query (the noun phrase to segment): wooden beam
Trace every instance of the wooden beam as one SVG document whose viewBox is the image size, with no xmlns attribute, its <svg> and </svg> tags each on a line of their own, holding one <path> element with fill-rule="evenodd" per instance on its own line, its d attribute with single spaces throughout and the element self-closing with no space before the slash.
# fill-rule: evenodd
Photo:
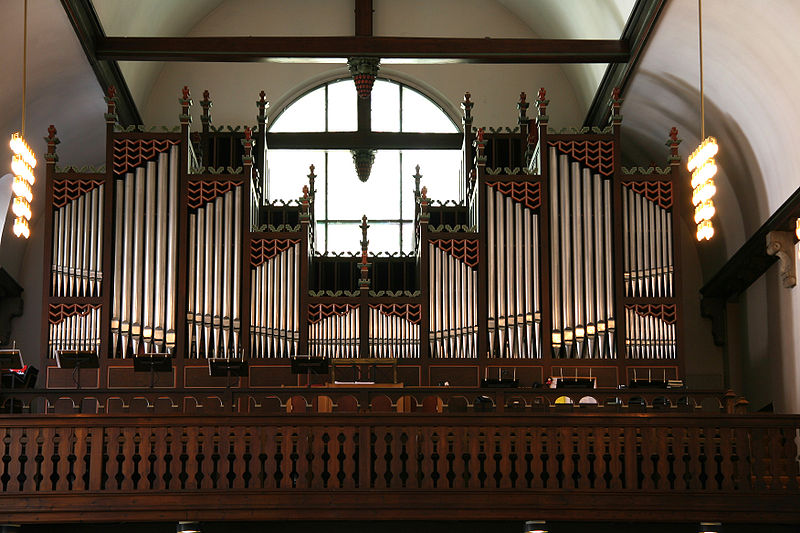
<svg viewBox="0 0 800 533">
<path fill-rule="evenodd" d="M 623 95 L 626 87 L 662 12 L 667 0 L 637 0 L 632 10 L 622 34 L 621 39 L 629 44 L 630 54 L 627 63 L 613 63 L 609 65 L 596 92 L 585 119 L 584 126 L 595 126 L 602 127 L 608 124 L 610 113 L 609 103 L 614 88 L 619 87 Z"/>
<path fill-rule="evenodd" d="M 373 36 L 373 0 L 355 0 L 355 36 Z"/>
<path fill-rule="evenodd" d="M 90 0 L 61 0 L 62 5 L 100 85 L 104 96 L 109 86 L 115 86 L 118 100 L 116 108 L 120 123 L 125 126 L 143 123 L 140 115 L 126 82 L 116 61 L 104 59 L 98 59 L 95 53 L 97 43 L 106 37 L 96 12 Z"/>
<path fill-rule="evenodd" d="M 624 40 L 451 38 L 403 37 L 327 36 L 323 37 L 99 37 L 94 50 L 98 59 L 110 61 L 256 62 L 274 59 L 278 60 L 339 59 L 356 56 L 378 57 L 382 59 L 400 59 L 412 62 L 525 63 L 615 63 L 628 61 L 630 56 L 628 43 Z"/>
<path fill-rule="evenodd" d="M 267 133 L 267 144 L 270 149 L 355 149 L 359 148 L 376 149 L 460 149 L 463 141 L 463 135 L 459 133 L 396 133 L 359 131 L 359 132 L 305 133 Z"/>
<path fill-rule="evenodd" d="M 726 302 L 738 296 L 760 277 L 777 261 L 777 257 L 766 253 L 766 236 L 771 231 L 785 231 L 794 233 L 795 221 L 800 215 L 800 187 L 787 200 L 740 248 L 700 290 L 701 296 L 701 310 L 704 316 L 712 320 L 712 330 L 715 344 L 723 346 L 726 342 L 726 332 L 725 313 Z"/>
</svg>

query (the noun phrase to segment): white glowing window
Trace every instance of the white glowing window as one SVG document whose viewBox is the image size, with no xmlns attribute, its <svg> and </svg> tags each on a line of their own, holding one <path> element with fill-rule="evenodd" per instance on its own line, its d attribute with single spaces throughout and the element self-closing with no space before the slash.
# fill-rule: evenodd
<svg viewBox="0 0 800 533">
<path fill-rule="evenodd" d="M 462 154 L 460 150 L 377 150 L 369 179 L 365 182 L 360 181 L 356 173 L 351 152 L 347 150 L 317 149 L 269 149 L 267 196 L 270 201 L 297 199 L 306 183 L 309 165 L 315 165 L 316 182 L 315 227 L 316 252 L 359 252 L 361 233 L 359 226 L 363 214 L 369 218 L 369 252 L 414 252 L 414 168 L 419 164 L 423 177 L 420 186 L 427 186 L 429 198 L 442 201 L 459 199 Z M 358 99 L 353 81 L 349 78 L 327 83 L 305 93 L 282 110 L 270 127 L 270 133 L 356 132 L 358 123 Z M 458 133 L 459 129 L 441 107 L 419 91 L 391 80 L 377 79 L 373 88 L 370 119 L 372 132 L 424 133 Z"/>
</svg>

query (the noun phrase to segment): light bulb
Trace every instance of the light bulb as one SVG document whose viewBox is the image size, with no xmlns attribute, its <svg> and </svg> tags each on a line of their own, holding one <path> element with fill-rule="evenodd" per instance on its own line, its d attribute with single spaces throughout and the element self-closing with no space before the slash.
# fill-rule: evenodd
<svg viewBox="0 0 800 533">
<path fill-rule="evenodd" d="M 30 206 L 24 198 L 20 197 L 15 197 L 13 201 L 12 208 L 13 213 L 18 217 L 22 217 L 26 219 L 26 220 L 30 220 L 31 216 L 31 211 Z"/>
<path fill-rule="evenodd" d="M 699 224 L 698 227 L 696 236 L 698 241 L 709 240 L 713 237 L 714 233 L 714 229 L 712 224 L 710 220 L 705 220 Z"/>
<path fill-rule="evenodd" d="M 27 180 L 22 177 L 17 175 L 14 178 L 12 185 L 12 190 L 15 195 L 19 197 L 25 198 L 29 204 L 32 200 L 32 191 L 30 185 Z"/>
<path fill-rule="evenodd" d="M 694 218 L 696 224 L 698 224 L 705 220 L 710 220 L 714 216 L 715 212 L 715 208 L 712 200 L 710 199 L 706 201 L 697 205 L 695 209 L 695 213 Z"/>
<path fill-rule="evenodd" d="M 24 161 L 20 155 L 15 154 L 12 159 L 11 167 L 14 174 L 24 177 L 32 186 L 35 180 L 31 167 Z"/>
<path fill-rule="evenodd" d="M 21 217 L 17 217 L 14 222 L 13 229 L 14 234 L 18 237 L 24 237 L 25 239 L 29 238 L 30 230 L 27 221 Z"/>
<path fill-rule="evenodd" d="M 21 157 L 31 168 L 35 168 L 37 163 L 36 159 L 31 149 L 19 133 L 13 133 L 9 145 L 13 152 Z"/>
<path fill-rule="evenodd" d="M 716 175 L 718 168 L 713 158 L 703 163 L 693 171 L 691 183 L 693 188 L 705 182 Z"/>
<path fill-rule="evenodd" d="M 718 145 L 715 138 L 710 136 L 703 140 L 703 141 L 700 145 L 690 156 L 687 164 L 687 168 L 690 172 L 702 164 L 702 163 L 711 158 L 718 152 Z"/>
<path fill-rule="evenodd" d="M 800 240 L 800 218 L 799 218 L 797 219 L 796 220 L 796 228 L 795 232 L 798 239 Z"/>
</svg>

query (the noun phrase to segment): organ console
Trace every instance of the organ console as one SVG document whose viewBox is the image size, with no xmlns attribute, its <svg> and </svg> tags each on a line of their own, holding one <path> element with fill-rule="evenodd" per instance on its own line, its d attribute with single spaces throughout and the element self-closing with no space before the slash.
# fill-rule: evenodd
<svg viewBox="0 0 800 533">
<path fill-rule="evenodd" d="M 137 355 L 167 354 L 173 361 L 171 387 L 207 386 L 209 360 L 244 361 L 250 371 L 238 384 L 251 387 L 300 384 L 292 368 L 297 356 L 330 359 L 396 359 L 398 380 L 409 386 L 438 384 L 478 386 L 482 376 L 509 371 L 522 388 L 565 374 L 604 388 L 628 384 L 635 375 L 657 375 L 665 382 L 683 379 L 683 347 L 680 334 L 677 216 L 672 194 L 683 180 L 675 129 L 669 138 L 670 162 L 665 168 L 621 167 L 621 98 L 615 92 L 609 127 L 555 131 L 548 124 L 546 92 L 542 89 L 534 102 L 536 116 L 528 119 L 525 93 L 518 102 L 518 126 L 501 131 L 474 127 L 473 103 L 468 92 L 464 102 L 464 197 L 454 204 L 429 198 L 420 182 L 424 169 L 417 168 L 415 179 L 416 222 L 414 255 L 382 258 L 369 254 L 366 219 L 361 252 L 350 257 L 319 255 L 314 252 L 314 168 L 296 202 L 271 202 L 264 196 L 267 159 L 266 98 L 260 93 L 256 128 L 211 128 L 209 93 L 204 93 L 201 131 L 191 131 L 189 89 L 183 88 L 179 131 L 148 131 L 141 127 L 121 128 L 116 122 L 116 98 L 112 89 L 107 96 L 107 165 L 99 169 L 56 168 L 58 139 L 52 126 L 47 137 L 47 193 L 44 315 L 42 336 L 47 350 L 47 387 L 66 386 L 54 360 L 59 353 L 90 350 L 100 357 L 96 387 L 127 387 L 134 383 L 133 366 Z"/>
</svg>

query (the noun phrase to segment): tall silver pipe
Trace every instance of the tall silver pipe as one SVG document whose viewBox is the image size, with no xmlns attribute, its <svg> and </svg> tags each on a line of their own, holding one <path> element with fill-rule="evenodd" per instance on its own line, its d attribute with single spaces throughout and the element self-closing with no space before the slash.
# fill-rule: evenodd
<svg viewBox="0 0 800 533">
<path fill-rule="evenodd" d="M 73 262 L 75 279 L 74 284 L 74 296 L 85 296 L 84 266 L 83 261 L 84 256 L 83 252 L 85 243 L 85 238 L 86 230 L 84 226 L 85 220 L 85 195 L 81 194 L 76 201 L 76 210 L 74 214 L 76 238 L 76 245 Z"/>
<path fill-rule="evenodd" d="M 133 246 L 133 270 L 131 304 L 131 339 L 134 357 L 138 352 L 138 346 L 141 341 L 142 327 L 142 295 L 144 227 L 145 189 L 145 169 L 140 167 L 135 170 L 135 192 Z"/>
<path fill-rule="evenodd" d="M 204 268 L 205 277 L 203 314 L 204 336 L 204 357 L 208 358 L 213 357 L 212 323 L 213 275 L 213 255 L 212 241 L 214 230 L 214 202 L 209 202 L 204 205 L 205 217 L 205 226 L 203 234 Z"/>
<path fill-rule="evenodd" d="M 168 220 L 167 267 L 166 308 L 165 327 L 166 331 L 165 342 L 168 353 L 173 353 L 176 345 L 176 333 L 175 329 L 176 311 L 177 285 L 176 277 L 177 265 L 178 210 L 178 183 L 179 146 L 174 144 L 170 150 L 169 161 L 169 213 Z"/>
<path fill-rule="evenodd" d="M 584 262 L 585 270 L 583 280 L 584 284 L 583 288 L 586 314 L 586 319 L 585 323 L 587 343 L 587 357 L 593 358 L 596 354 L 594 350 L 596 346 L 595 338 L 596 332 L 596 313 L 594 293 L 594 276 L 593 269 L 596 264 L 593 232 L 596 231 L 596 226 L 593 222 L 592 211 L 592 177 L 589 169 L 583 169 L 583 199 L 583 229 L 582 242 L 585 247 Z"/>
<path fill-rule="evenodd" d="M 95 261 L 96 268 L 95 275 L 95 284 L 94 295 L 99 297 L 101 293 L 103 274 L 103 240 L 104 218 L 104 184 L 101 183 L 97 189 L 96 232 Z"/>
<path fill-rule="evenodd" d="M 494 352 L 495 341 L 497 334 L 498 324 L 495 299 L 495 286 L 497 278 L 494 256 L 496 252 L 495 240 L 496 226 L 494 210 L 496 193 L 493 187 L 487 187 L 487 235 L 488 279 L 488 312 L 489 352 L 492 356 L 496 355 Z"/>
<path fill-rule="evenodd" d="M 112 345 L 111 358 L 116 357 L 117 348 L 120 341 L 120 319 L 123 278 L 123 250 L 125 247 L 125 242 L 123 239 L 123 216 L 125 212 L 124 181 L 114 180 L 115 192 L 115 201 L 114 205 L 115 221 L 114 254 L 114 264 L 112 306 L 111 326 L 112 340 Z"/>
<path fill-rule="evenodd" d="M 166 353 L 165 339 L 166 303 L 167 295 L 165 289 L 165 279 L 167 275 L 168 217 L 169 159 L 167 153 L 161 153 L 158 158 L 155 191 L 157 191 L 157 201 L 155 209 L 154 231 L 155 235 L 154 252 L 155 256 L 151 259 L 154 263 L 154 287 L 155 295 L 154 302 L 153 329 L 154 351 L 161 353 Z M 194 245 L 194 237 L 189 238 L 189 250 L 190 262 L 194 265 L 191 252 Z M 189 234 L 194 236 L 194 215 L 190 215 Z M 190 279 L 195 279 L 195 269 L 193 265 L 189 270 Z M 191 343 L 190 341 L 186 351 L 191 358 Z M 192 318 L 187 316 L 190 324 Z M 192 294 L 191 288 L 189 289 L 190 297 Z M 175 268 L 174 264 L 169 268 Z M 190 305 L 190 310 L 194 307 Z"/>
<path fill-rule="evenodd" d="M 87 288 L 85 295 L 92 297 L 96 295 L 95 290 L 96 274 L 98 267 L 96 260 L 97 256 L 96 252 L 97 240 L 97 219 L 96 214 L 98 210 L 98 201 L 97 194 L 98 190 L 95 186 L 88 194 L 87 224 L 88 228 L 87 247 L 87 259 L 85 263 L 86 267 L 87 281 Z"/>
<path fill-rule="evenodd" d="M 122 345 L 122 357 L 127 357 L 127 347 L 130 340 L 131 287 L 134 267 L 133 241 L 134 221 L 134 199 L 135 179 L 133 173 L 127 173 L 124 179 L 125 190 L 124 195 L 124 229 L 123 269 L 121 307 L 121 322 L 120 329 Z"/>
<path fill-rule="evenodd" d="M 146 167 L 145 189 L 144 244 L 144 255 L 140 260 L 143 265 L 143 292 L 136 297 L 143 299 L 142 320 L 142 334 L 145 353 L 150 353 L 153 334 L 153 317 L 155 292 L 160 291 L 155 284 L 156 256 L 155 251 L 156 197 L 156 165 L 155 161 L 149 161 Z"/>
<path fill-rule="evenodd" d="M 51 292 L 52 296 L 61 296 L 60 290 L 61 286 L 61 246 L 63 237 L 62 234 L 63 230 L 62 225 L 62 216 L 63 208 L 57 208 L 54 213 L 53 228 L 53 256 L 51 272 Z"/>
<path fill-rule="evenodd" d="M 603 180 L 604 200 L 604 209 L 603 213 L 604 229 L 604 246 L 606 253 L 604 258 L 605 282 L 606 306 L 607 326 L 609 331 L 609 351 L 610 357 L 615 357 L 615 348 L 613 343 L 613 339 L 615 327 L 614 314 L 614 303 L 613 280 L 612 268 L 613 262 L 612 233 L 611 189 L 611 180 Z"/>
<path fill-rule="evenodd" d="M 240 295 L 242 268 L 241 260 L 243 252 L 241 218 L 243 213 L 242 202 L 242 187 L 238 186 L 234 189 L 235 198 L 234 202 L 233 231 L 233 292 L 232 308 L 233 330 L 233 341 L 235 354 L 239 352 L 239 338 L 241 330 L 240 299 Z"/>
<path fill-rule="evenodd" d="M 551 291 L 552 297 L 551 308 L 552 330 L 552 344 L 557 354 L 562 344 L 561 299 L 561 286 L 560 271 L 561 249 L 563 244 L 560 239 L 558 160 L 555 147 L 551 147 L 549 156 L 552 163 L 549 167 L 550 171 L 549 181 L 550 186 L 549 194 L 550 198 L 550 228 L 551 266 Z"/>
<path fill-rule="evenodd" d="M 562 241 L 561 252 L 561 274 L 563 301 L 562 311 L 564 319 L 564 342 L 566 349 L 566 356 L 570 357 L 572 353 L 574 319 L 573 318 L 573 287 L 574 281 L 570 277 L 571 270 L 570 266 L 573 259 L 573 245 L 571 241 L 571 235 L 570 226 L 573 222 L 570 206 L 570 165 L 566 155 L 560 155 L 559 162 L 561 209 L 561 235 Z"/>
<path fill-rule="evenodd" d="M 215 357 L 220 357 L 219 352 L 222 346 L 221 331 L 222 294 L 223 290 L 222 283 L 222 265 L 224 258 L 224 248 L 222 242 L 224 238 L 223 229 L 223 218 L 224 200 L 222 196 L 218 196 L 213 203 L 213 240 L 211 245 L 214 265 L 213 276 L 212 324 L 213 336 L 213 344 L 212 351 Z"/>
<path fill-rule="evenodd" d="M 571 175 L 572 193 L 571 219 L 572 223 L 572 245 L 574 252 L 574 256 L 572 265 L 573 271 L 575 318 L 576 357 L 581 357 L 585 338 L 585 324 L 583 292 L 584 287 L 583 280 L 583 271 L 584 267 L 583 260 L 584 244 L 582 240 L 582 229 L 584 222 L 581 209 L 582 183 L 582 173 L 580 164 L 573 162 Z"/>
<path fill-rule="evenodd" d="M 218 236 L 221 240 L 222 266 L 222 300 L 221 313 L 222 339 L 223 353 L 226 357 L 230 357 L 229 346 L 231 334 L 231 303 L 232 298 L 231 289 L 233 234 L 233 191 L 229 191 L 224 196 L 224 216 L 223 229 Z"/>
</svg>

